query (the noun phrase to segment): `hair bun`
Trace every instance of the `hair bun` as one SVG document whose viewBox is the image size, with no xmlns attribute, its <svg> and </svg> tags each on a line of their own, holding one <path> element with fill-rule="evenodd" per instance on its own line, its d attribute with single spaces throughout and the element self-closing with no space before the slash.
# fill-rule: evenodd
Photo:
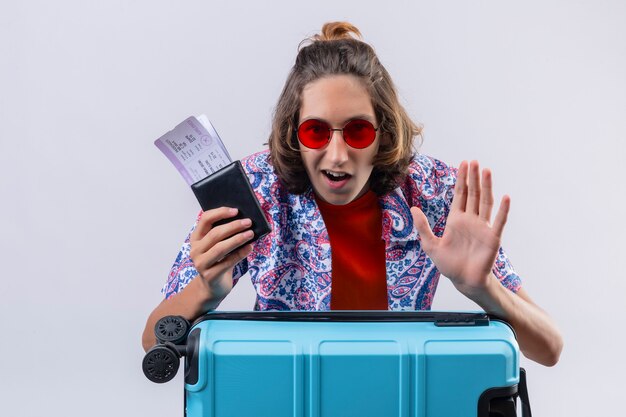
<svg viewBox="0 0 626 417">
<path fill-rule="evenodd" d="M 355 26 L 350 23 L 346 22 L 328 22 L 323 25 L 322 29 L 320 34 L 314 36 L 313 39 L 316 41 L 330 41 L 346 39 L 358 39 L 362 38 L 360 31 Z"/>
</svg>

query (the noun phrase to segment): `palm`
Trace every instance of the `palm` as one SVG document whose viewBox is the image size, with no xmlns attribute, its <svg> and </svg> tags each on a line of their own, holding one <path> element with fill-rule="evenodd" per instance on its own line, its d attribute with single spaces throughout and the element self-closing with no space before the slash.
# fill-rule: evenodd
<svg viewBox="0 0 626 417">
<path fill-rule="evenodd" d="M 493 205 L 493 195 L 491 185 L 491 173 L 487 170 L 483 170 L 482 185 L 480 180 L 478 163 L 472 162 L 469 167 L 464 161 L 460 166 L 452 205 L 443 236 L 439 238 L 433 235 L 423 213 L 417 208 L 412 209 L 413 216 L 421 238 L 423 248 L 442 274 L 450 278 L 454 285 L 464 293 L 479 289 L 485 286 L 495 261 L 500 245 L 502 231 L 505 224 L 509 206 L 509 197 L 504 197 L 493 225 L 489 222 Z"/>
<path fill-rule="evenodd" d="M 455 212 L 450 214 L 444 234 L 437 245 L 432 248 L 429 255 L 435 263 L 442 274 L 457 282 L 461 280 L 471 287 L 481 286 L 482 280 L 488 276 L 493 266 L 501 241 L 488 224 L 477 217 L 464 213 Z"/>
</svg>

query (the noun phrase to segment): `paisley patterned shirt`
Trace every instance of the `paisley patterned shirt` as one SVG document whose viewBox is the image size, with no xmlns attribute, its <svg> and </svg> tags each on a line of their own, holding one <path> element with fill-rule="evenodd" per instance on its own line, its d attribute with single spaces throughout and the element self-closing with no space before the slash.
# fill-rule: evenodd
<svg viewBox="0 0 626 417">
<path fill-rule="evenodd" d="M 244 158 L 241 162 L 273 231 L 255 242 L 251 253 L 234 267 L 233 278 L 235 282 L 247 271 L 257 294 L 254 310 L 329 310 L 332 280 L 331 261 L 331 248 L 328 234 L 311 188 L 303 194 L 296 195 L 287 191 L 278 179 L 268 159 L 268 150 Z M 424 212 L 435 235 L 439 237 L 443 234 L 453 195 L 457 170 L 433 158 L 418 154 L 412 160 L 405 182 L 393 191 L 379 198 L 383 220 L 382 235 L 386 248 L 387 292 L 389 310 L 428 310 L 431 306 L 440 275 L 432 260 L 422 250 L 409 208 L 416 205 Z M 167 298 L 180 291 L 198 274 L 189 256 L 191 231 L 185 240 L 169 274 L 168 280 L 162 291 Z M 501 247 L 492 271 L 503 285 L 516 293 L 522 282 Z"/>
</svg>

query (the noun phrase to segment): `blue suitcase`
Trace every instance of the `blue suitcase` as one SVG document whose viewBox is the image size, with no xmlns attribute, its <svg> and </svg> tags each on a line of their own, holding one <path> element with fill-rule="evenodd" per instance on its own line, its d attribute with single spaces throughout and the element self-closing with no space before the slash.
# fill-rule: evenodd
<svg viewBox="0 0 626 417">
<path fill-rule="evenodd" d="M 327 312 L 212 312 L 199 318 L 191 328 L 182 318 L 169 316 L 159 320 L 155 329 L 159 343 L 146 354 L 143 363 L 144 374 L 153 382 L 167 382 L 177 373 L 180 356 L 185 356 L 185 416 L 190 417 L 227 417 L 252 416 L 265 417 L 462 417 L 467 416 L 490 417 L 517 416 L 517 398 L 521 400 L 522 416 L 531 416 L 523 370 L 519 366 L 519 350 L 514 333 L 508 324 L 482 313 L 342 311 Z"/>
</svg>

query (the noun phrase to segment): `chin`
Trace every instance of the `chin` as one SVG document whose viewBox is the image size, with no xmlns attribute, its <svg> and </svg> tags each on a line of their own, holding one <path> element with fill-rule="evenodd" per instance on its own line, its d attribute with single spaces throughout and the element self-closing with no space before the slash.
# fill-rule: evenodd
<svg viewBox="0 0 626 417">
<path fill-rule="evenodd" d="M 312 184 L 317 196 L 329 204 L 338 205 L 346 205 L 366 193 L 369 187 L 367 182 L 362 185 L 357 183 L 356 178 L 353 177 L 350 181 L 340 188 L 334 188 L 327 183 L 324 178 L 318 183 Z"/>
<path fill-rule="evenodd" d="M 326 201 L 331 204 L 336 205 L 345 205 L 349 203 L 355 199 L 353 198 L 334 198 L 336 199 L 326 200 Z"/>
</svg>

